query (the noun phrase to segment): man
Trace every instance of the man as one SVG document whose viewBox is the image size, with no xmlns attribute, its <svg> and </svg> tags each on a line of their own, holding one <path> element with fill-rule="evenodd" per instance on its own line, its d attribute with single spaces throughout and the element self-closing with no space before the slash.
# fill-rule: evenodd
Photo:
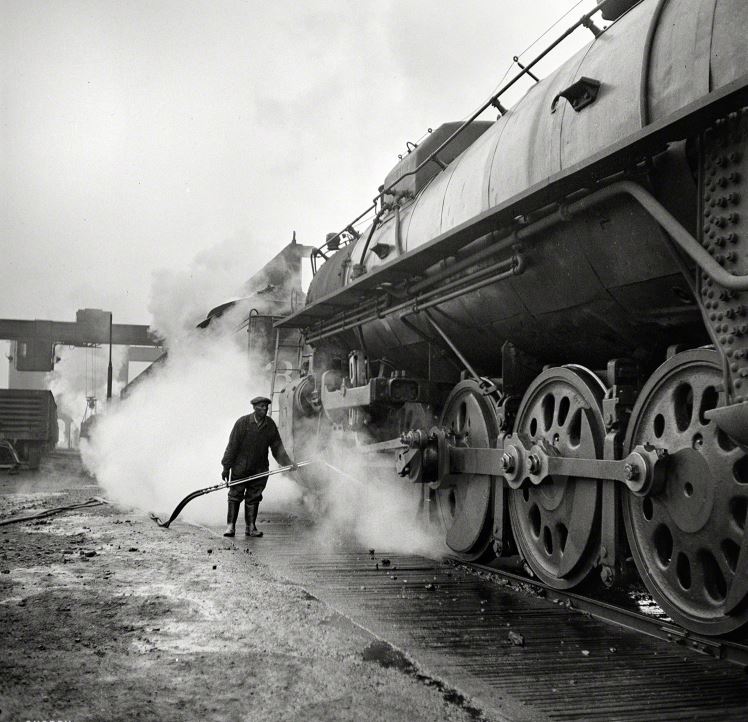
<svg viewBox="0 0 748 722">
<path fill-rule="evenodd" d="M 239 418 L 233 428 L 222 461 L 223 470 L 221 479 L 228 480 L 231 471 L 232 479 L 238 479 L 260 473 L 268 470 L 268 450 L 270 450 L 278 463 L 283 466 L 294 463 L 286 453 L 275 422 L 267 415 L 271 399 L 259 396 L 252 399 L 253 413 Z M 256 528 L 256 522 L 258 509 L 267 480 L 267 475 L 255 480 L 230 487 L 228 493 L 227 529 L 223 536 L 233 537 L 241 503 L 245 502 L 245 535 L 259 538 L 264 534 Z"/>
</svg>

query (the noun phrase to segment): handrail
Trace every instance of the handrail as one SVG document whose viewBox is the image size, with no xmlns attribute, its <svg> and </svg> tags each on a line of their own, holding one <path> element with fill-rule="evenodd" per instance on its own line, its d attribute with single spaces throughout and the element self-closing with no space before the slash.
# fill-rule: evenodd
<svg viewBox="0 0 748 722">
<path fill-rule="evenodd" d="M 312 250 L 312 256 L 324 255 L 323 248 L 329 245 L 330 241 L 334 241 L 372 210 L 376 210 L 378 202 L 382 200 L 384 196 L 391 193 L 395 186 L 406 178 L 415 174 L 429 163 L 434 161 L 437 155 L 448 146 L 470 126 L 484 111 L 493 106 L 503 115 L 508 110 L 500 104 L 500 97 L 526 75 L 536 77 L 530 72 L 532 68 L 576 30 L 580 27 L 588 28 L 597 38 L 601 31 L 589 19 L 594 15 L 616 0 L 603 0 L 595 8 L 587 12 L 531 61 L 527 65 L 521 66 L 521 70 L 517 74 L 486 101 L 426 158 L 413 169 L 404 173 L 400 176 L 387 187 L 381 186 L 378 193 L 373 199 L 371 205 L 337 233 L 326 240 L 324 244 Z"/>
<path fill-rule="evenodd" d="M 627 195 L 635 199 L 685 253 L 708 275 L 718 284 L 727 290 L 748 291 L 748 275 L 735 275 L 723 268 L 658 200 L 646 189 L 634 181 L 621 180 L 599 189 L 578 200 L 559 205 L 557 209 L 545 216 L 511 232 L 493 244 L 497 251 L 510 242 L 514 243 L 531 237 L 560 223 L 569 221 L 578 214 L 616 196 Z M 418 296 L 381 309 L 376 302 L 360 307 L 351 315 L 344 314 L 337 320 L 324 326 L 320 323 L 317 332 L 310 330 L 307 339 L 317 341 L 347 330 L 354 325 L 361 325 L 388 315 L 401 313 L 410 308 L 411 312 L 417 312 L 441 303 L 466 291 L 464 287 L 441 296 L 437 292 L 446 290 L 443 285 L 428 294 L 426 303 L 417 303 Z M 488 268 L 478 272 L 474 278 L 481 278 L 475 282 L 484 285 L 521 273 L 523 269 L 520 256 L 518 264 L 513 258 L 496 264 L 495 271 L 503 263 L 510 267 L 506 270 L 493 277 L 482 278 Z M 485 250 L 476 254 L 476 258 L 487 254 Z M 474 279 L 465 277 L 465 285 Z"/>
</svg>

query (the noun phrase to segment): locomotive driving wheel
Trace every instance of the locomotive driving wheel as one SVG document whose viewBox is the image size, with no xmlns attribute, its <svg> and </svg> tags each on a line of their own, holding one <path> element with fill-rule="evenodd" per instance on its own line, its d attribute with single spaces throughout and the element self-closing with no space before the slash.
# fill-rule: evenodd
<svg viewBox="0 0 748 722">
<path fill-rule="evenodd" d="M 747 590 L 748 558 L 746 552 L 746 517 L 748 509 L 748 453 L 721 431 L 706 414 L 719 404 L 722 375 L 719 354 L 709 350 L 693 350 L 676 355 L 658 369 L 644 387 L 633 410 L 626 441 L 627 452 L 640 444 L 648 443 L 667 450 L 665 486 L 658 494 L 642 497 L 627 495 L 624 501 L 624 520 L 629 543 L 637 566 L 646 586 L 667 613 L 684 627 L 703 634 L 726 634 L 748 622 Z"/>
<path fill-rule="evenodd" d="M 537 577 L 554 588 L 566 589 L 577 585 L 589 574 L 596 562 L 599 544 L 601 493 L 601 482 L 594 479 L 579 479 L 571 477 L 553 477 L 537 486 L 526 486 L 509 492 L 509 508 L 512 528 L 517 545 L 524 559 Z M 526 434 L 535 442 L 542 440 L 550 444 L 563 456 L 588 459 L 601 458 L 605 431 L 602 412 L 602 401 L 605 391 L 603 384 L 591 371 L 578 366 L 547 369 L 536 378 L 524 396 L 516 417 L 515 432 Z"/>
<path fill-rule="evenodd" d="M 492 522 L 493 487 L 496 477 L 476 474 L 454 474 L 435 485 L 434 494 L 438 517 L 445 532 L 446 543 L 458 556 L 468 561 L 476 560 L 485 554 L 491 542 Z M 439 424 L 455 435 L 458 445 L 476 448 L 487 448 L 495 446 L 499 431 L 495 402 L 485 395 L 476 381 L 466 380 L 456 385 L 447 398 Z"/>
</svg>

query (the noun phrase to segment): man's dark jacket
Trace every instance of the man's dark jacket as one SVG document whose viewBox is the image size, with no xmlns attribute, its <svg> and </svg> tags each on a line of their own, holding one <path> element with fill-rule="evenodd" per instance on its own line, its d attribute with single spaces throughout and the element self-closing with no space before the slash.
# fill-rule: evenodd
<svg viewBox="0 0 748 722">
<path fill-rule="evenodd" d="M 222 461 L 223 470 L 232 469 L 232 478 L 237 479 L 267 471 L 269 467 L 268 460 L 269 449 L 279 465 L 290 465 L 292 462 L 285 450 L 275 422 L 267 415 L 259 426 L 253 413 L 238 419 L 233 428 Z"/>
</svg>

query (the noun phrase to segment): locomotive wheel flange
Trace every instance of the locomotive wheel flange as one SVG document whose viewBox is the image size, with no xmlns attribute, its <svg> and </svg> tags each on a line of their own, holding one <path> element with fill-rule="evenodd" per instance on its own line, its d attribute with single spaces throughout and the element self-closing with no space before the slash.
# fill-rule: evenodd
<svg viewBox="0 0 748 722">
<path fill-rule="evenodd" d="M 718 635 L 732 632 L 748 622 L 748 555 L 740 552 L 746 545 L 746 517 L 748 510 L 748 450 L 735 444 L 706 414 L 721 402 L 722 369 L 719 355 L 715 351 L 700 349 L 678 354 L 659 367 L 644 386 L 633 409 L 626 440 L 626 450 L 648 441 L 668 450 L 663 489 L 647 497 L 625 495 L 623 510 L 626 532 L 636 565 L 646 586 L 665 611 L 679 624 L 698 633 Z"/>
<path fill-rule="evenodd" d="M 601 484 L 600 480 L 553 476 L 536 486 L 527 485 L 509 491 L 509 507 L 512 530 L 520 552 L 534 574 L 553 588 L 566 589 L 576 586 L 589 574 L 597 561 L 600 530 Z M 548 444 L 564 456 L 593 459 L 602 457 L 605 430 L 601 405 L 606 388 L 591 371 L 577 365 L 548 369 L 536 377 L 523 398 L 515 421 L 515 433 L 526 435 L 532 443 Z"/>
<path fill-rule="evenodd" d="M 477 474 L 452 474 L 432 485 L 438 518 L 444 530 L 446 543 L 460 558 L 470 561 L 483 557 L 491 543 L 493 504 L 493 488 L 497 477 Z M 498 439 L 499 427 L 495 402 L 486 395 L 476 381 L 466 380 L 456 385 L 447 398 L 440 421 L 440 426 L 456 438 L 461 445 L 477 448 L 494 448 Z"/>
</svg>

